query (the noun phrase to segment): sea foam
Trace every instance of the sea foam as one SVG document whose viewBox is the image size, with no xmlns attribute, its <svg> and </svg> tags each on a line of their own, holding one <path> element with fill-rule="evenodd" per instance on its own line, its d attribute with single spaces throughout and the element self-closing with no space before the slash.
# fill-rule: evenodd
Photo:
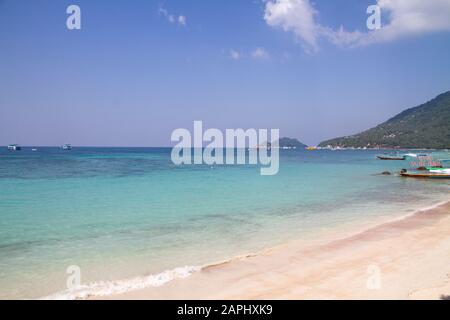
<svg viewBox="0 0 450 320">
<path fill-rule="evenodd" d="M 193 266 L 186 266 L 177 268 L 171 270 L 167 270 L 157 274 L 134 278 L 126 280 L 108 281 L 103 281 L 95 282 L 85 285 L 81 285 L 75 288 L 62 291 L 42 298 L 44 300 L 67 300 L 86 299 L 90 297 L 95 297 L 107 296 L 113 294 L 120 294 L 136 290 L 152 287 L 159 287 L 173 280 L 187 278 L 192 274 L 201 270 L 203 267 Z"/>
</svg>

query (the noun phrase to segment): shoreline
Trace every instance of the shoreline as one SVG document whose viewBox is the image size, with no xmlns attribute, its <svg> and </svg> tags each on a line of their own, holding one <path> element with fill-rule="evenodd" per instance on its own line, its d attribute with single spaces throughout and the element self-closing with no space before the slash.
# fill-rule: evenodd
<svg viewBox="0 0 450 320">
<path fill-rule="evenodd" d="M 192 272 L 179 274 L 160 286 L 137 287 L 125 292 L 95 295 L 88 294 L 83 298 L 94 299 L 417 299 L 438 299 L 445 296 L 450 296 L 450 219 L 450 200 L 417 210 L 406 215 L 376 224 L 362 231 L 349 233 L 344 236 L 331 237 L 314 241 L 295 240 L 275 247 L 198 267 L 189 267 Z M 379 283 L 379 288 L 369 289 L 368 284 L 375 277 Z"/>
</svg>

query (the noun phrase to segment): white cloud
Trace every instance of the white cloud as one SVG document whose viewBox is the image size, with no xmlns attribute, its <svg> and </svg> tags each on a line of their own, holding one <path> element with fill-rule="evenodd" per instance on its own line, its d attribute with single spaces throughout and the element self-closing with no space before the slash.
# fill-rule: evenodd
<svg viewBox="0 0 450 320">
<path fill-rule="evenodd" d="M 268 60 L 272 57 L 271 56 L 267 50 L 261 47 L 258 47 L 253 50 L 248 52 L 246 52 L 238 51 L 234 49 L 230 49 L 229 52 L 228 57 L 233 60 L 241 60 L 245 58 L 249 58 L 257 60 Z"/>
<path fill-rule="evenodd" d="M 187 25 L 186 24 L 186 17 L 184 15 L 180 15 L 178 18 L 178 23 L 183 26 Z"/>
<path fill-rule="evenodd" d="M 382 17 L 386 16 L 386 11 L 390 21 L 378 31 L 369 33 L 367 37 L 362 37 L 360 41 L 363 45 L 375 42 L 390 41 L 398 38 L 435 32 L 446 31 L 450 31 L 450 0 L 434 0 L 430 1 L 416 0 L 378 0 L 377 4 L 381 7 Z"/>
<path fill-rule="evenodd" d="M 317 13 L 308 0 L 271 0 L 266 3 L 265 13 L 264 18 L 267 24 L 273 27 L 280 27 L 285 31 L 293 32 L 298 38 L 303 43 L 309 48 L 316 50 L 318 49 L 317 39 L 318 37 L 318 26 L 315 21 L 315 17 Z"/>
<path fill-rule="evenodd" d="M 186 16 L 182 15 L 180 15 L 176 16 L 168 12 L 164 7 L 160 6 L 158 9 L 158 14 L 166 18 L 168 22 L 172 23 L 176 23 L 176 22 L 181 26 L 186 26 Z"/>
<path fill-rule="evenodd" d="M 318 23 L 316 19 L 318 13 L 309 0 L 267 0 L 264 18 L 268 25 L 281 28 L 285 31 L 292 32 L 303 45 L 307 51 L 317 51 L 319 47 L 319 40 L 324 39 L 337 45 L 351 47 L 396 40 L 401 38 L 435 32 L 450 31 L 450 0 L 435 0 L 431 1 L 415 0 L 377 0 L 377 4 L 381 9 L 382 22 L 385 22 L 381 29 L 374 31 L 347 31 L 342 27 L 335 30 Z M 363 11 L 360 15 L 366 15 Z"/>
<path fill-rule="evenodd" d="M 169 15 L 168 11 L 162 7 L 160 6 L 158 9 L 158 14 L 164 16 L 164 17 L 168 17 Z"/>
<path fill-rule="evenodd" d="M 236 60 L 238 60 L 242 58 L 242 56 L 239 52 L 232 49 L 230 51 L 230 55 L 231 59 Z"/>
<path fill-rule="evenodd" d="M 175 17 L 174 16 L 170 14 L 170 15 L 167 16 L 169 22 L 174 23 L 175 21 Z"/>
<path fill-rule="evenodd" d="M 270 54 L 263 48 L 259 48 L 261 47 L 257 48 L 251 52 L 251 57 L 255 59 L 268 59 L 270 58 Z"/>
</svg>

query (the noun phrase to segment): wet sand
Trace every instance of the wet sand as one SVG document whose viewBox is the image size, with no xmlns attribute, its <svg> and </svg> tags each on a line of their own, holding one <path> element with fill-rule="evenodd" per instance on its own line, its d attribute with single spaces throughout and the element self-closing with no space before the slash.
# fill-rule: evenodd
<svg viewBox="0 0 450 320">
<path fill-rule="evenodd" d="M 312 243 L 311 242 L 297 241 L 267 250 L 259 254 L 238 258 L 225 262 L 203 267 L 201 271 L 185 279 L 177 279 L 161 287 L 153 287 L 110 296 L 95 298 L 102 299 L 440 299 L 450 296 L 450 201 L 430 209 L 419 211 L 407 217 L 378 225 L 362 232 L 338 239 Z"/>
</svg>

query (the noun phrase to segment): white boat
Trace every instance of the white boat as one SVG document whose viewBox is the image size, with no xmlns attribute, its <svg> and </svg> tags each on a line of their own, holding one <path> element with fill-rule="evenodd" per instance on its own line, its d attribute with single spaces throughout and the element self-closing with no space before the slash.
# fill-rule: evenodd
<svg viewBox="0 0 450 320">
<path fill-rule="evenodd" d="M 405 156 L 409 157 L 413 157 L 416 158 L 419 156 L 416 154 L 412 153 L 408 153 L 406 154 L 405 155 Z"/>
<path fill-rule="evenodd" d="M 410 157 L 417 158 L 426 157 L 429 155 L 425 154 L 420 154 L 408 153 L 406 154 L 405 155 L 405 156 Z"/>
<path fill-rule="evenodd" d="M 12 145 L 8 145 L 8 150 L 13 151 L 17 151 L 21 150 L 21 147 L 19 145 L 15 144 L 10 144 Z"/>
<path fill-rule="evenodd" d="M 429 170 L 429 172 L 443 174 L 450 174 L 450 168 L 444 168 L 442 169 L 435 169 Z"/>
<path fill-rule="evenodd" d="M 71 150 L 72 148 L 73 147 L 69 144 L 64 144 L 62 147 L 63 150 Z"/>
</svg>

